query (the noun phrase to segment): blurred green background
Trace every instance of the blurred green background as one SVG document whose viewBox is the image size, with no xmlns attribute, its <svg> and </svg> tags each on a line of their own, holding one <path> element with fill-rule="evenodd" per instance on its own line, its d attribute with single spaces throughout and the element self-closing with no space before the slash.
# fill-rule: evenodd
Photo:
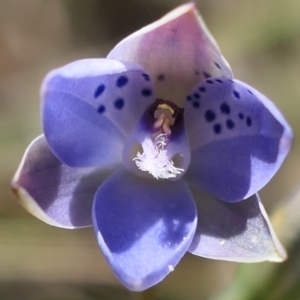
<svg viewBox="0 0 300 300">
<path fill-rule="evenodd" d="M 204 299 L 233 300 L 300 299 L 300 216 L 300 193 L 296 191 L 300 181 L 300 163 L 298 138 L 300 134 L 300 0 L 201 0 L 195 1 L 210 30 L 218 42 L 236 77 L 252 85 L 272 99 L 284 114 L 294 129 L 295 141 L 293 150 L 281 169 L 260 194 L 268 212 L 273 212 L 273 223 L 280 238 L 289 251 L 290 259 L 283 264 L 265 263 L 249 265 L 203 259 L 187 254 L 173 272 L 147 296 L 129 292 L 118 283 L 99 251 L 91 229 L 72 231 L 55 228 L 41 222 L 30 215 L 22 208 L 10 190 L 10 182 L 25 150 L 32 139 L 41 133 L 39 110 L 39 87 L 44 76 L 49 70 L 77 59 L 92 57 L 105 57 L 109 50 L 122 38 L 153 21 L 184 1 L 170 0 L 0 0 L 0 219 L 0 299 L 60 300 L 123 299 L 146 299 L 145 297 L 168 300 L 199 300 Z"/>
</svg>

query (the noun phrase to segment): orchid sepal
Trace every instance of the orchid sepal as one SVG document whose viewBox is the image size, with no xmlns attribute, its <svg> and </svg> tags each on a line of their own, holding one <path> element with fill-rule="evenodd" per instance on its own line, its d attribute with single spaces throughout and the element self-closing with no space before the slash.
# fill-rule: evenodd
<svg viewBox="0 0 300 300">
<path fill-rule="evenodd" d="M 169 13 L 157 21 L 143 28 L 129 36 L 116 45 L 107 57 L 112 59 L 135 62 L 144 68 L 149 74 L 154 81 L 157 97 L 167 100 L 170 100 L 182 107 L 185 97 L 195 84 L 201 80 L 211 76 L 215 77 L 222 76 L 229 78 L 233 77 L 229 65 L 222 55 L 216 42 L 208 30 L 204 22 L 195 7 L 195 3 L 189 3 L 180 6 Z"/>
</svg>

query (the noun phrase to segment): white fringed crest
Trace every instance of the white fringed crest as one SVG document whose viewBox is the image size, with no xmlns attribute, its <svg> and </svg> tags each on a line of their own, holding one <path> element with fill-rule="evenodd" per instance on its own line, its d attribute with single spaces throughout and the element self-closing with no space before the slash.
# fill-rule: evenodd
<svg viewBox="0 0 300 300">
<path fill-rule="evenodd" d="M 162 179 L 174 178 L 179 174 L 185 170 L 178 168 L 174 167 L 174 162 L 167 157 L 167 151 L 165 148 L 167 144 L 167 134 L 160 134 L 155 138 L 154 142 L 147 143 L 143 148 L 144 152 L 142 154 L 139 152 L 137 153 L 137 157 L 133 158 L 137 166 L 140 170 L 149 172 L 151 175 L 157 179 L 161 178 Z"/>
</svg>

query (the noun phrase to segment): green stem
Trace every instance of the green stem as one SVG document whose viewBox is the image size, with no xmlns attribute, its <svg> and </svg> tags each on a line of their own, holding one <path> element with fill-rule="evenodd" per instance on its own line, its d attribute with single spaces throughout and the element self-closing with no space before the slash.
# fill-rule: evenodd
<svg viewBox="0 0 300 300">
<path fill-rule="evenodd" d="M 142 300 L 153 300 L 157 299 L 155 291 L 155 288 L 152 288 L 148 289 L 142 293 Z"/>
<path fill-rule="evenodd" d="M 152 287 L 153 288 L 151 288 L 139 293 L 134 292 L 131 299 L 134 300 L 156 300 L 158 299 L 156 293 L 156 289 Z"/>
</svg>

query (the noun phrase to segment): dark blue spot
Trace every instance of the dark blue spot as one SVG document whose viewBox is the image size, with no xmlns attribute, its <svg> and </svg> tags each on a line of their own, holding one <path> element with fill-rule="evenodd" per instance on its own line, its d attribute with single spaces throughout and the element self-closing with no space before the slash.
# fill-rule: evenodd
<svg viewBox="0 0 300 300">
<path fill-rule="evenodd" d="M 194 101 L 192 104 L 194 108 L 199 108 L 200 105 L 199 102 Z"/>
<path fill-rule="evenodd" d="M 199 87 L 199 91 L 204 92 L 206 91 L 206 88 L 204 87 Z"/>
<path fill-rule="evenodd" d="M 213 81 L 211 80 L 207 80 L 205 81 L 209 84 L 213 84 Z"/>
<path fill-rule="evenodd" d="M 159 74 L 157 77 L 157 78 L 159 81 L 163 81 L 165 79 L 165 75 L 163 74 Z"/>
<path fill-rule="evenodd" d="M 205 113 L 205 118 L 207 122 L 211 122 L 215 120 L 216 116 L 214 112 L 210 110 L 207 110 Z"/>
<path fill-rule="evenodd" d="M 234 83 L 234 81 L 230 79 L 229 78 L 229 82 Z"/>
<path fill-rule="evenodd" d="M 238 115 L 241 120 L 244 119 L 244 114 L 243 113 L 239 113 Z"/>
<path fill-rule="evenodd" d="M 152 90 L 148 88 L 144 88 L 141 92 L 143 96 L 147 97 L 152 95 Z"/>
<path fill-rule="evenodd" d="M 106 109 L 104 105 L 100 105 L 97 111 L 99 111 L 97 112 L 101 114 L 104 113 Z"/>
<path fill-rule="evenodd" d="M 252 96 L 254 94 L 248 89 L 247 88 L 248 94 L 249 92 Z"/>
<path fill-rule="evenodd" d="M 226 122 L 226 125 L 228 129 L 233 129 L 235 125 L 234 126 L 234 122 L 230 119 L 229 118 Z"/>
<path fill-rule="evenodd" d="M 216 134 L 220 134 L 222 129 L 221 125 L 219 124 L 215 124 L 213 128 L 213 129 L 215 133 Z"/>
<path fill-rule="evenodd" d="M 128 78 L 125 76 L 120 76 L 117 80 L 116 84 L 118 88 L 119 87 L 120 88 L 124 86 L 128 83 Z"/>
<path fill-rule="evenodd" d="M 125 103 L 123 98 L 117 98 L 114 103 L 115 108 L 119 110 L 121 110 L 123 108 Z"/>
<path fill-rule="evenodd" d="M 206 78 L 210 78 L 211 76 L 209 73 L 203 72 L 204 77 Z"/>
<path fill-rule="evenodd" d="M 142 75 L 146 81 L 150 81 L 150 76 L 148 74 L 144 73 L 142 73 Z"/>
<path fill-rule="evenodd" d="M 246 123 L 249 128 L 252 124 L 252 121 L 250 117 L 247 117 L 246 119 Z"/>
<path fill-rule="evenodd" d="M 99 97 L 104 91 L 105 90 L 105 86 L 106 85 L 102 84 L 101 85 L 100 84 L 96 90 L 95 89 L 94 96 L 95 98 Z"/>
<path fill-rule="evenodd" d="M 230 108 L 228 104 L 226 103 L 222 103 L 220 107 L 221 113 L 229 115 L 230 113 Z"/>
<path fill-rule="evenodd" d="M 193 95 L 195 98 L 199 99 L 200 97 L 200 96 L 196 91 Z"/>
<path fill-rule="evenodd" d="M 223 83 L 223 81 L 219 79 L 216 79 L 216 82 Z"/>
<path fill-rule="evenodd" d="M 215 61 L 215 64 L 217 68 L 221 69 L 221 66 L 217 63 Z"/>
<path fill-rule="evenodd" d="M 236 91 L 234 90 L 233 92 L 234 96 L 238 99 L 240 99 L 240 94 Z"/>
<path fill-rule="evenodd" d="M 188 96 L 186 97 L 187 101 L 191 101 L 192 99 L 192 97 L 190 96 Z"/>
</svg>

